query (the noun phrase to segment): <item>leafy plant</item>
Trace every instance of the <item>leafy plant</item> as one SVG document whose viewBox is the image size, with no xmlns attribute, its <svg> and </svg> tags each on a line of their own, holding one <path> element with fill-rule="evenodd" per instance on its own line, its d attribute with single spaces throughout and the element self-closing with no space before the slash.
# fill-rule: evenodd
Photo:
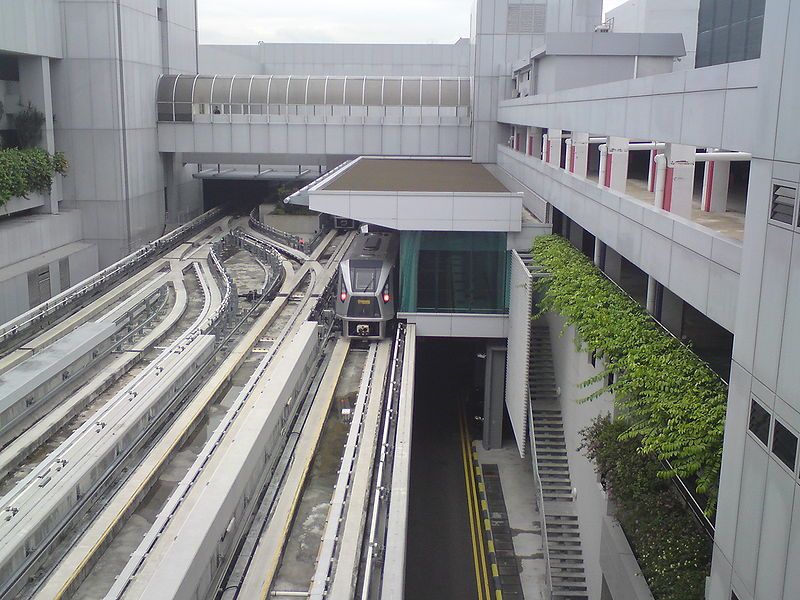
<svg viewBox="0 0 800 600">
<path fill-rule="evenodd" d="M 637 438 L 625 438 L 630 425 L 621 419 L 613 420 L 608 416 L 601 416 L 582 432 L 584 454 L 594 463 L 603 485 L 614 501 L 614 515 L 620 523 L 636 556 L 651 591 L 657 600 L 695 600 L 703 597 L 706 577 L 710 569 L 711 557 L 711 542 L 701 531 L 667 481 L 657 476 L 660 469 L 659 463 L 639 451 Z"/>
<path fill-rule="evenodd" d="M 23 107 L 15 114 L 11 116 L 12 124 L 15 128 L 17 132 L 18 141 L 20 148 L 33 148 L 38 144 L 42 137 L 42 131 L 45 121 L 45 115 L 29 102 L 27 106 Z"/>
<path fill-rule="evenodd" d="M 567 324 L 576 327 L 578 349 L 595 352 L 606 364 L 605 371 L 584 382 L 584 386 L 602 384 L 585 399 L 592 400 L 611 390 L 621 414 L 625 416 L 628 428 L 620 434 L 620 441 L 636 440 L 640 454 L 670 463 L 671 467 L 658 469 L 658 477 L 695 477 L 695 491 L 708 497 L 706 511 L 709 516 L 715 511 L 721 461 L 727 387 L 717 375 L 687 347 L 668 334 L 630 297 L 622 293 L 588 260 L 565 240 L 555 235 L 536 238 L 533 248 L 534 259 L 551 275 L 537 283 L 542 298 L 541 311 L 556 311 L 565 317 Z M 604 383 L 610 373 L 616 374 L 610 387 Z"/>
<path fill-rule="evenodd" d="M 52 156 L 40 148 L 21 149 L 11 148 L 0 150 L 0 206 L 4 205 L 11 197 L 25 197 L 32 192 L 45 192 L 49 190 L 52 183 L 53 173 L 67 174 L 68 163 L 63 153 L 57 153 Z"/>
</svg>

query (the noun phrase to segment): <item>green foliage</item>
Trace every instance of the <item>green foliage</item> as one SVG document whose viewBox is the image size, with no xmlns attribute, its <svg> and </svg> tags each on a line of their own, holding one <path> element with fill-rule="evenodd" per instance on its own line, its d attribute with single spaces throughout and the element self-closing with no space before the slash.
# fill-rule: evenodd
<svg viewBox="0 0 800 600">
<path fill-rule="evenodd" d="M 640 453 L 670 463 L 672 468 L 658 470 L 658 477 L 696 477 L 696 491 L 710 498 L 705 510 L 710 516 L 715 510 L 721 460 L 727 387 L 717 375 L 688 348 L 662 330 L 637 303 L 621 292 L 588 260 L 565 240 L 554 235 L 536 238 L 533 249 L 534 259 L 552 276 L 539 281 L 537 285 L 542 297 L 541 310 L 559 312 L 577 332 L 579 349 L 596 352 L 606 365 L 606 371 L 584 382 L 586 386 L 603 382 L 610 372 L 616 375 L 611 387 L 601 387 L 587 397 L 588 401 L 607 391 L 613 391 L 617 405 L 629 424 L 619 440 L 637 440 Z"/>
<path fill-rule="evenodd" d="M 62 153 L 57 153 L 52 156 L 40 148 L 20 149 L 13 148 L 0 150 L 0 206 L 4 205 L 10 198 L 19 196 L 23 197 L 32 192 L 45 192 L 49 190 L 54 172 L 65 174 L 68 168 L 68 162 Z"/>
<path fill-rule="evenodd" d="M 626 437 L 629 427 L 628 423 L 605 416 L 599 418 L 582 432 L 584 453 L 594 462 L 602 483 L 614 501 L 616 517 L 626 534 L 653 595 L 657 600 L 696 600 L 703 597 L 706 577 L 710 569 L 711 557 L 711 542 L 701 531 L 667 481 L 658 477 L 659 463 L 638 451 L 638 439 Z"/>
<path fill-rule="evenodd" d="M 17 132 L 18 143 L 21 148 L 33 148 L 38 144 L 42 136 L 42 131 L 45 121 L 45 115 L 29 102 L 27 106 L 23 107 L 16 113 L 10 117 L 13 125 Z"/>
</svg>

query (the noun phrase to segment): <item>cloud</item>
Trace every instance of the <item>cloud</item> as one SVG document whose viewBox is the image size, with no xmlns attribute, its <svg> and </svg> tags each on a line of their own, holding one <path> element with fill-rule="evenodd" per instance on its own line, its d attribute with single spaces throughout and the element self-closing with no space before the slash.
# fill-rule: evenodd
<svg viewBox="0 0 800 600">
<path fill-rule="evenodd" d="M 259 41 L 272 42 L 338 42 L 361 43 L 453 43 L 460 37 L 469 37 L 471 9 L 476 0 L 197 0 L 200 42 L 205 44 L 224 43 L 254 44 Z M 605 10 L 618 6 L 625 0 L 604 0 Z"/>
<path fill-rule="evenodd" d="M 272 0 L 198 0 L 200 43 L 255 43 L 260 40 L 267 42 L 352 42 L 375 43 L 424 43 L 428 42 L 451 43 L 460 37 L 469 36 L 470 14 L 473 0 L 405 0 L 401 2 L 388 2 L 384 0 L 295 0 L 288 2 Z"/>
</svg>

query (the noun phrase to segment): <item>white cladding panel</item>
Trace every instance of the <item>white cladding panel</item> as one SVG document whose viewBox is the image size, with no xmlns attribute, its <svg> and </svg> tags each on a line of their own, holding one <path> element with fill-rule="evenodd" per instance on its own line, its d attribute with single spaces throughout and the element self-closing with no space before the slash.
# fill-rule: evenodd
<svg viewBox="0 0 800 600">
<path fill-rule="evenodd" d="M 528 381 L 531 307 L 532 299 L 532 278 L 531 274 L 516 251 L 513 250 L 511 264 L 511 287 L 509 305 L 509 326 L 506 374 L 506 392 L 505 401 L 520 454 L 524 459 L 526 449 L 528 406 Z"/>
</svg>

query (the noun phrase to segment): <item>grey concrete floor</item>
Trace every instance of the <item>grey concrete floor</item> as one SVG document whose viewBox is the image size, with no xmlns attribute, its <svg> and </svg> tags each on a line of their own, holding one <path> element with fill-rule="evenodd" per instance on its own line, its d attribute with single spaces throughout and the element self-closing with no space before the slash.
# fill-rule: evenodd
<svg viewBox="0 0 800 600">
<path fill-rule="evenodd" d="M 545 596 L 545 568 L 539 519 L 539 514 L 536 508 L 536 499 L 534 477 L 530 459 L 521 459 L 516 444 L 512 441 L 507 441 L 501 449 L 485 450 L 479 441 L 476 445 L 480 464 L 496 464 L 499 469 L 501 484 L 515 551 L 520 570 L 520 576 L 525 600 L 542 600 Z"/>
<path fill-rule="evenodd" d="M 294 519 L 272 589 L 279 591 L 308 591 L 316 568 L 316 561 L 327 518 L 349 428 L 349 424 L 342 417 L 342 408 L 353 408 L 357 396 L 367 353 L 351 350 L 346 359 L 334 393 L 333 401 L 309 473 Z"/>
</svg>

